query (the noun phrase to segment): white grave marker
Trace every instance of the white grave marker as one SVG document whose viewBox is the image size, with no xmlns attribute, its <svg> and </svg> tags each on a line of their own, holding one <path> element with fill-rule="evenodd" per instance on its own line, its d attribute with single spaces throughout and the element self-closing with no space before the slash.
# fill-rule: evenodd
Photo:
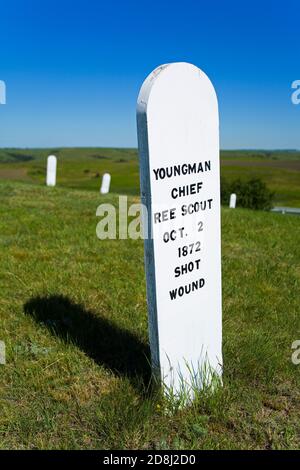
<svg viewBox="0 0 300 470">
<path fill-rule="evenodd" d="M 221 277 L 219 140 L 218 106 L 215 91 L 208 77 L 196 66 L 186 63 L 165 64 L 154 70 L 145 81 L 140 91 L 137 108 L 138 137 L 141 173 L 141 196 L 143 204 L 147 207 L 147 218 L 149 237 L 145 241 L 145 258 L 150 342 L 153 367 L 167 387 L 177 394 L 183 386 L 189 396 L 193 396 L 193 383 L 200 389 L 204 383 L 211 383 L 213 376 L 222 376 L 222 332 Z"/>
<path fill-rule="evenodd" d="M 105 173 L 102 178 L 102 182 L 101 186 L 100 191 L 101 194 L 105 194 L 109 193 L 111 179 L 111 175 L 109 173 Z"/>
<path fill-rule="evenodd" d="M 229 206 L 230 208 L 234 208 L 236 207 L 236 203 L 237 197 L 235 193 L 232 193 L 230 197 L 230 201 Z"/>
<path fill-rule="evenodd" d="M 47 159 L 47 171 L 46 182 L 47 186 L 55 186 L 56 184 L 56 176 L 57 164 L 57 160 L 56 156 L 52 155 L 49 155 Z"/>
</svg>

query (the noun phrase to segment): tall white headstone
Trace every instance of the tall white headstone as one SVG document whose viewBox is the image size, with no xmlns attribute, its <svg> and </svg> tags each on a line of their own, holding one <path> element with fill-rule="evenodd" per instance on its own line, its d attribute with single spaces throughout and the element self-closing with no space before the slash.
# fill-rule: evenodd
<svg viewBox="0 0 300 470">
<path fill-rule="evenodd" d="M 236 203 L 237 197 L 235 193 L 232 193 L 230 197 L 230 201 L 229 206 L 230 208 L 234 208 L 236 207 Z"/>
<path fill-rule="evenodd" d="M 56 156 L 52 155 L 49 155 L 47 159 L 47 169 L 46 182 L 47 186 L 55 186 L 56 184 L 56 178 L 57 164 L 57 160 Z"/>
<path fill-rule="evenodd" d="M 157 68 L 146 79 L 140 91 L 137 108 L 138 139 L 140 160 L 141 192 L 142 201 L 147 209 L 143 226 L 148 226 L 148 237 L 145 241 L 145 259 L 150 341 L 153 369 L 159 375 L 166 387 L 174 393 L 179 393 L 182 387 L 192 398 L 194 387 L 200 388 L 211 382 L 213 377 L 220 377 L 222 372 L 222 328 L 220 208 L 219 137 L 218 104 L 214 88 L 207 76 L 196 66 L 186 63 L 171 63 Z"/>
<path fill-rule="evenodd" d="M 101 194 L 105 194 L 109 193 L 111 179 L 111 175 L 109 173 L 105 173 L 103 176 L 100 191 Z"/>
</svg>

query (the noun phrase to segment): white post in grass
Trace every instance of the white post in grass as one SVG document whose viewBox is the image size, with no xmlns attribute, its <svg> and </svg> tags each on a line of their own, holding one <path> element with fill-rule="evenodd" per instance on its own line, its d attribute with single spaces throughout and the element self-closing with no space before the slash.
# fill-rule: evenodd
<svg viewBox="0 0 300 470">
<path fill-rule="evenodd" d="M 47 159 L 47 169 L 46 182 L 47 186 L 55 186 L 56 184 L 56 178 L 57 164 L 57 160 L 56 156 L 52 155 L 49 155 Z"/>
<path fill-rule="evenodd" d="M 103 176 L 100 191 L 101 194 L 105 194 L 109 193 L 111 179 L 111 175 L 109 173 L 105 173 Z"/>
<path fill-rule="evenodd" d="M 197 67 L 188 63 L 173 63 L 158 67 L 146 79 L 140 91 L 137 107 L 137 118 L 141 187 L 141 199 L 146 208 L 144 215 L 147 219 L 148 232 L 145 236 L 145 259 L 150 341 L 153 370 L 163 383 L 167 392 L 182 396 L 182 387 L 186 397 L 192 398 L 196 389 L 221 381 L 222 367 L 221 247 L 220 226 L 220 180 L 218 103 L 214 88 L 208 77 Z"/>
<path fill-rule="evenodd" d="M 230 208 L 236 208 L 236 203 L 237 197 L 235 193 L 232 193 L 230 197 L 229 209 Z"/>
</svg>

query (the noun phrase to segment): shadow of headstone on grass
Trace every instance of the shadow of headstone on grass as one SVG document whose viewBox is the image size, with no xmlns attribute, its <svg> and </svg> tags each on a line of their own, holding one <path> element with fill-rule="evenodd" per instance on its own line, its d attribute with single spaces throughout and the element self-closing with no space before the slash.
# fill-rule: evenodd
<svg viewBox="0 0 300 470">
<path fill-rule="evenodd" d="M 34 318 L 36 322 L 44 324 L 53 334 L 60 337 L 66 342 L 74 344 L 83 351 L 98 364 L 106 367 L 118 375 L 128 377 L 131 383 L 141 392 L 147 392 L 150 388 L 151 377 L 150 354 L 149 346 L 141 341 L 134 333 L 120 327 L 113 322 L 85 309 L 82 305 L 75 303 L 67 297 L 60 295 L 53 295 L 44 297 L 35 297 L 26 302 L 24 306 L 24 312 Z"/>
</svg>

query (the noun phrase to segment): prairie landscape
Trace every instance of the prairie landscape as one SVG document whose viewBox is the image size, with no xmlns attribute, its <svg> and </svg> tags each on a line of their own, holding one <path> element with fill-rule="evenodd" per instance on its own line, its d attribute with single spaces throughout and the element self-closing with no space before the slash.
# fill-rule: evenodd
<svg viewBox="0 0 300 470">
<path fill-rule="evenodd" d="M 99 190 L 103 173 L 107 172 L 112 174 L 111 192 L 118 194 L 139 195 L 139 170 L 137 149 L 89 148 L 51 148 L 47 149 L 0 149 L 0 178 L 44 185 L 45 179 L 46 157 L 52 153 L 58 157 L 58 169 L 57 182 L 59 186 L 76 189 Z M 274 205 L 281 206 L 300 207 L 300 151 L 248 151 L 221 151 L 221 176 L 229 182 L 238 178 L 244 179 L 253 177 L 262 179 L 271 191 L 275 192 Z"/>
</svg>

